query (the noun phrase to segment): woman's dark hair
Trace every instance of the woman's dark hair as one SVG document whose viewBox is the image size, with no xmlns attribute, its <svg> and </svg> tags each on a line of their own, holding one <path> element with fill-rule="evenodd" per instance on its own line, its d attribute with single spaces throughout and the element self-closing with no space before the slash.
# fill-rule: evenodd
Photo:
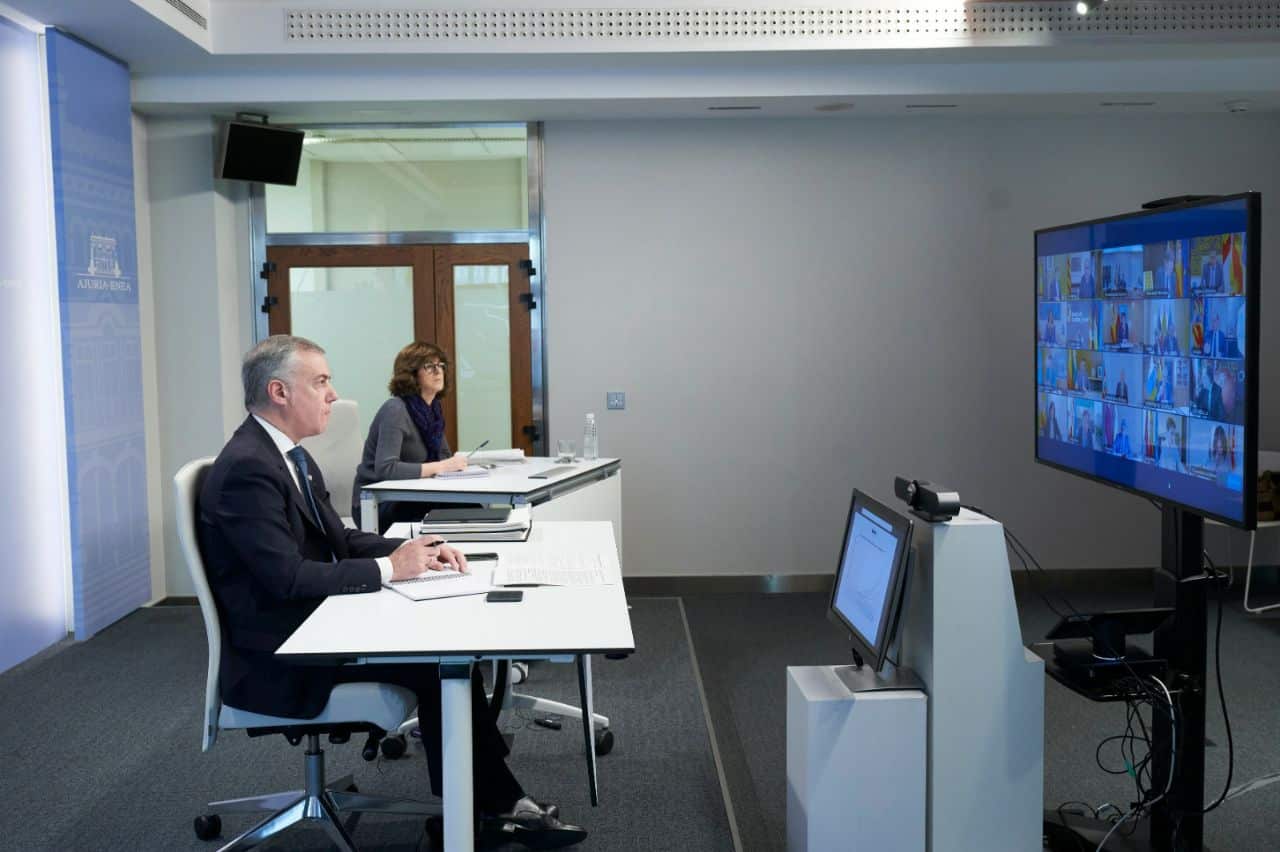
<svg viewBox="0 0 1280 852">
<path fill-rule="evenodd" d="M 438 396 L 446 396 L 451 386 L 448 357 L 442 349 L 434 344 L 416 341 L 402 348 L 395 358 L 393 366 L 393 374 L 388 384 L 388 390 L 391 395 L 399 397 L 418 394 L 420 390 L 416 376 L 417 371 L 429 363 L 438 362 L 444 364 L 444 385 Z"/>
</svg>

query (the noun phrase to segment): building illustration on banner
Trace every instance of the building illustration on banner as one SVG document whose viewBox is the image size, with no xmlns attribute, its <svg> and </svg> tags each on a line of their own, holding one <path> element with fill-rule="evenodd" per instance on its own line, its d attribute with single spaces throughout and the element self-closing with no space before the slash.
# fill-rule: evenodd
<svg viewBox="0 0 1280 852">
<path fill-rule="evenodd" d="M 117 242 L 115 238 L 96 234 L 92 234 L 90 238 L 89 265 L 87 271 L 89 276 L 99 276 L 115 278 L 121 278 L 121 269 L 117 254 Z"/>
<path fill-rule="evenodd" d="M 97 291 L 103 293 L 132 294 L 132 285 L 130 277 L 124 275 L 120 262 L 117 237 L 91 233 L 89 237 L 88 254 L 88 262 L 86 272 L 76 274 L 76 287 L 82 291 Z"/>
</svg>

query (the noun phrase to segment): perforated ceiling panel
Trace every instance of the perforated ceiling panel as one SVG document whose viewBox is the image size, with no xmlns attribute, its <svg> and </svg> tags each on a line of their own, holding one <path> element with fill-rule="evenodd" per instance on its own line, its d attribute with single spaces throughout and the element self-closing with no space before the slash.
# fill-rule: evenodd
<svg viewBox="0 0 1280 852">
<path fill-rule="evenodd" d="M 559 43 L 576 41 L 654 47 L 681 45 L 685 49 L 748 41 L 766 46 L 783 40 L 791 47 L 811 42 L 813 47 L 856 46 L 857 41 L 923 43 L 962 39 L 966 43 L 989 41 L 1038 44 L 1070 37 L 1189 38 L 1211 34 L 1215 38 L 1275 39 L 1280 33 L 1280 2 L 1200 3 L 1144 3 L 1113 0 L 1086 17 L 1076 14 L 1074 0 L 1060 2 L 986 3 L 907 8 L 835 7 L 800 9 L 772 8 L 716 8 L 439 9 L 325 10 L 292 9 L 285 12 L 286 40 L 307 42 L 376 41 Z"/>
</svg>

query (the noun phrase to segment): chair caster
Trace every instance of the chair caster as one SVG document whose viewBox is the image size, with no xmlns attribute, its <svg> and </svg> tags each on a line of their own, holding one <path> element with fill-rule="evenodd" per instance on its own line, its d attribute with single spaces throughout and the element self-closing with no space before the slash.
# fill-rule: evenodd
<svg viewBox="0 0 1280 852">
<path fill-rule="evenodd" d="M 604 729 L 596 732 L 595 736 L 594 751 L 597 756 L 603 756 L 609 754 L 612 750 L 614 746 L 614 735 L 610 729 Z"/>
<path fill-rule="evenodd" d="M 381 741 L 380 746 L 381 753 L 385 758 L 393 760 L 401 758 L 405 754 L 406 748 L 406 742 L 404 737 L 399 735 L 387 736 Z"/>
<path fill-rule="evenodd" d="M 219 836 L 222 828 L 220 816 L 216 814 L 196 816 L 193 822 L 194 831 L 198 839 L 205 841 L 213 840 Z"/>
<path fill-rule="evenodd" d="M 425 822 L 425 832 L 431 843 L 432 848 L 444 850 L 443 831 L 443 818 L 440 816 L 429 816 Z"/>
</svg>

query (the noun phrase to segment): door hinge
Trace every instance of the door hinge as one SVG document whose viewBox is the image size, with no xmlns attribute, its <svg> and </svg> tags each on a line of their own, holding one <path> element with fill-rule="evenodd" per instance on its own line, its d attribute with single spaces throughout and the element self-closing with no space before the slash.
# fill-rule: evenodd
<svg viewBox="0 0 1280 852">
<path fill-rule="evenodd" d="M 519 267 L 525 272 L 527 276 L 532 277 L 538 273 L 531 259 L 526 258 L 519 261 Z"/>
<path fill-rule="evenodd" d="M 542 436 L 538 424 L 534 423 L 523 426 L 521 431 L 525 435 L 534 443 L 541 441 Z"/>
<path fill-rule="evenodd" d="M 264 261 L 258 276 L 264 280 L 269 279 L 271 274 L 276 271 L 277 267 L 276 263 L 271 261 Z"/>
<path fill-rule="evenodd" d="M 519 299 L 529 311 L 536 309 L 537 304 L 532 294 L 528 293 L 519 294 Z"/>
<path fill-rule="evenodd" d="M 265 296 L 260 308 L 261 312 L 269 314 L 274 306 L 278 304 L 278 298 L 274 296 Z"/>
</svg>

